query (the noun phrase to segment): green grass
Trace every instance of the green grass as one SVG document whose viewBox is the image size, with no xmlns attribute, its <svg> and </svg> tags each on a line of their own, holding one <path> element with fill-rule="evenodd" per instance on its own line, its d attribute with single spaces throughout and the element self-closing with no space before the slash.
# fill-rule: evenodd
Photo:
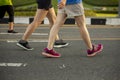
<svg viewBox="0 0 120 80">
<path fill-rule="evenodd" d="M 13 0 L 13 3 L 15 7 L 26 5 L 35 3 L 37 1 L 35 0 Z"/>
<path fill-rule="evenodd" d="M 107 6 L 118 6 L 118 0 L 84 0 L 82 1 L 88 4 L 91 4 L 95 6 L 99 6 L 97 5 L 102 6 L 104 6 L 102 5 Z M 13 0 L 14 7 L 15 6 L 20 6 L 28 4 L 32 4 L 36 2 L 36 0 L 28 0 L 30 1 L 26 0 Z M 58 0 L 52 0 L 55 5 L 57 1 Z"/>
<path fill-rule="evenodd" d="M 82 0 L 84 1 L 83 3 L 85 10 L 85 15 L 88 16 L 94 16 L 92 17 L 98 16 L 96 17 L 108 16 L 113 17 L 117 15 L 117 12 L 118 0 Z M 13 0 L 13 3 L 15 7 L 15 15 L 18 16 L 34 16 L 35 14 L 36 9 L 37 7 L 36 0 L 28 0 L 30 1 L 26 0 Z M 52 2 L 56 12 L 57 12 L 57 0 L 52 0 Z M 100 10 L 101 9 L 95 10 L 94 10 L 95 7 L 100 8 L 102 9 Z M 103 11 L 102 8 L 104 7 L 106 10 Z M 108 13 L 109 11 L 109 15 Z"/>
<path fill-rule="evenodd" d="M 15 11 L 35 11 L 37 8 L 37 4 L 36 3 L 32 3 L 34 4 L 25 5 L 17 7 L 15 7 Z"/>
<path fill-rule="evenodd" d="M 83 0 L 85 3 L 90 4 L 96 6 L 118 6 L 118 0 Z"/>
<path fill-rule="evenodd" d="M 96 13 L 96 17 L 118 17 L 118 14 L 107 14 L 103 13 L 105 14 L 101 13 Z"/>
</svg>

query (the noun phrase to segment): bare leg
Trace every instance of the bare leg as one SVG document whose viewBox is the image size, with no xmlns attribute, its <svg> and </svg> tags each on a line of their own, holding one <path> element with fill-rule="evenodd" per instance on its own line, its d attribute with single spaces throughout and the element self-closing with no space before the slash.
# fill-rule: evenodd
<svg viewBox="0 0 120 80">
<path fill-rule="evenodd" d="M 10 33 L 19 33 L 15 31 L 14 30 L 14 22 L 9 22 L 9 28 L 7 32 Z"/>
<path fill-rule="evenodd" d="M 76 16 L 75 18 L 75 22 L 76 20 L 77 24 L 80 29 L 80 33 L 87 46 L 88 49 L 92 49 L 92 45 L 88 31 L 85 23 L 85 16 L 83 15 L 79 16 Z"/>
<path fill-rule="evenodd" d="M 50 28 L 53 26 L 56 20 L 56 15 L 54 9 L 55 8 L 50 8 L 48 12 L 47 17 L 49 20 L 50 24 Z M 59 40 L 60 39 L 57 33 L 56 38 L 56 40 Z"/>
<path fill-rule="evenodd" d="M 14 29 L 13 25 L 14 27 L 14 23 L 13 22 L 9 22 L 9 30 L 13 30 Z"/>
<path fill-rule="evenodd" d="M 60 25 L 61 27 L 64 22 L 65 22 L 66 18 L 66 16 L 67 15 L 58 13 L 56 21 L 52 28 L 51 27 L 49 38 L 48 44 L 47 48 L 49 49 L 53 49 L 54 41 L 55 41 L 56 33 L 57 35 L 60 27 Z"/>
<path fill-rule="evenodd" d="M 27 28 L 22 38 L 22 40 L 26 40 L 26 42 L 29 37 L 34 31 L 38 26 L 39 25 L 40 25 L 43 20 L 46 16 L 48 12 L 47 10 L 42 9 L 38 9 L 34 18 L 34 20 Z"/>
</svg>

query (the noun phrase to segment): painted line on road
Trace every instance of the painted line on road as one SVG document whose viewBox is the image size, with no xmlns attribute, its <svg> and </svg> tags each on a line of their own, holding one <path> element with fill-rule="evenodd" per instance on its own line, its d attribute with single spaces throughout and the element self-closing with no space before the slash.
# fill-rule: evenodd
<svg viewBox="0 0 120 80">
<path fill-rule="evenodd" d="M 13 33 L 15 34 L 11 33 L 0 33 L 0 34 L 4 35 L 8 34 L 6 35 L 23 35 L 25 33 Z M 43 35 L 44 36 L 49 34 L 47 33 L 32 33 L 32 35 Z"/>
<path fill-rule="evenodd" d="M 120 38 L 93 38 L 90 40 L 120 40 Z"/>
<path fill-rule="evenodd" d="M 120 38 L 91 38 L 91 40 L 106 40 L 109 41 L 107 40 L 111 41 L 116 40 L 120 40 Z M 32 39 L 27 42 L 48 42 L 48 40 L 46 39 L 42 40 L 44 39 L 33 39 L 32 41 Z M 18 42 L 18 40 L 6 40 L 7 43 L 13 43 Z M 67 41 L 76 40 L 84 40 L 80 38 L 81 39 L 62 39 L 65 40 L 69 40 Z M 0 40 L 1 42 L 1 38 Z M 5 41 L 5 40 L 4 39 L 4 41 Z"/>
<path fill-rule="evenodd" d="M 48 40 L 30 40 L 27 42 L 48 42 Z M 13 43 L 18 42 L 18 40 L 7 40 L 7 43 Z"/>
<path fill-rule="evenodd" d="M 25 67 L 29 64 L 26 63 L 0 63 L 0 67 Z"/>
<path fill-rule="evenodd" d="M 91 38 L 91 40 L 120 40 L 120 38 Z M 62 39 L 65 40 L 84 40 L 81 38 L 79 39 Z"/>
</svg>

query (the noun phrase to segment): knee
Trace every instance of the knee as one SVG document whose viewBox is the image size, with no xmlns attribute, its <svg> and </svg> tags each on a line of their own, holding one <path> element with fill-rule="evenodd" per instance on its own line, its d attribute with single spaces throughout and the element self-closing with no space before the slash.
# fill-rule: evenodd
<svg viewBox="0 0 120 80">
<path fill-rule="evenodd" d="M 54 22 L 49 22 L 50 29 L 54 24 Z"/>
<path fill-rule="evenodd" d="M 43 22 L 35 19 L 34 19 L 32 23 L 34 25 L 38 26 Z"/>
</svg>

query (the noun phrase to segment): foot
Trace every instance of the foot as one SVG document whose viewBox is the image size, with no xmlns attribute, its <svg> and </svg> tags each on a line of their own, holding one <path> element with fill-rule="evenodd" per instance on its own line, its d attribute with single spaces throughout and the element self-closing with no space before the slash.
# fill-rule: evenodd
<svg viewBox="0 0 120 80">
<path fill-rule="evenodd" d="M 99 45 L 93 45 L 93 49 L 91 50 L 88 49 L 87 52 L 88 53 L 87 56 L 94 56 L 98 53 L 102 51 L 103 47 L 103 45 L 101 44 L 97 44 Z"/>
<path fill-rule="evenodd" d="M 17 44 L 17 46 L 18 46 L 26 50 L 32 50 L 34 49 L 30 47 L 28 42 L 24 40 L 20 40 Z"/>
<path fill-rule="evenodd" d="M 42 53 L 43 56 L 52 58 L 56 58 L 61 57 L 61 55 L 53 50 L 54 49 L 50 50 L 47 48 L 46 47 Z"/>
<path fill-rule="evenodd" d="M 13 30 L 8 30 L 8 33 L 19 33 Z"/>
<path fill-rule="evenodd" d="M 61 38 L 60 40 L 56 40 L 54 44 L 54 47 L 59 48 L 65 47 L 68 46 L 69 43 L 64 42 Z"/>
</svg>

